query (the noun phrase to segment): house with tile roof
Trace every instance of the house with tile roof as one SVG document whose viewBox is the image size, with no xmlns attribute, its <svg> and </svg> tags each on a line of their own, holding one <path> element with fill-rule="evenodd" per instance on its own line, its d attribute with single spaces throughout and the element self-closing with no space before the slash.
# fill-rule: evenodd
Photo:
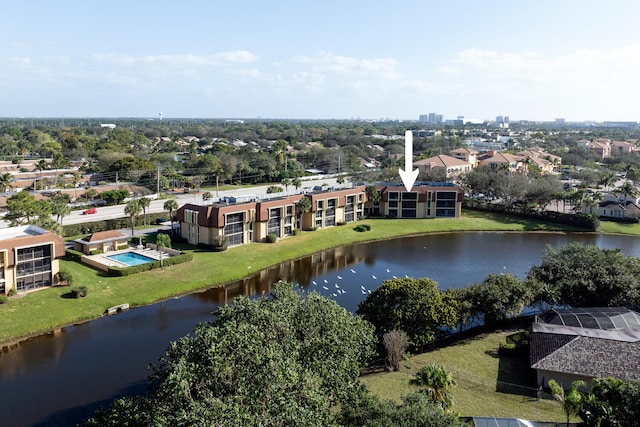
<svg viewBox="0 0 640 427">
<path fill-rule="evenodd" d="M 472 164 L 465 160 L 446 155 L 439 155 L 420 160 L 414 162 L 413 166 L 423 172 L 430 172 L 436 169 L 444 169 L 446 178 L 454 178 L 461 174 L 472 170 Z"/>
<path fill-rule="evenodd" d="M 528 168 L 524 157 L 494 150 L 491 150 L 478 156 L 478 166 L 487 166 L 493 169 L 505 168 L 507 170 L 511 173 L 521 174 L 526 175 L 528 171 Z"/>
<path fill-rule="evenodd" d="M 549 380 L 553 379 L 566 388 L 574 381 L 583 380 L 588 390 L 594 378 L 611 377 L 626 381 L 640 379 L 640 314 L 623 307 L 553 309 L 536 318 L 532 326 L 530 342 L 530 359 L 531 367 L 536 370 L 538 385 L 547 386 Z"/>
<path fill-rule="evenodd" d="M 598 138 L 597 140 L 591 141 L 584 139 L 580 140 L 576 142 L 578 147 L 592 152 L 598 155 L 602 160 L 611 156 L 611 140 L 604 138 Z"/>
<path fill-rule="evenodd" d="M 635 219 L 640 218 L 640 198 L 636 196 L 626 195 L 622 194 L 619 192 L 609 192 L 603 193 L 603 199 L 595 206 L 591 206 L 587 205 L 583 206 L 581 212 L 587 215 L 596 215 L 600 217 L 619 218 Z"/>
<path fill-rule="evenodd" d="M 625 141 L 611 141 L 611 156 L 621 156 L 631 154 L 637 151 L 637 146 L 635 142 Z"/>
<path fill-rule="evenodd" d="M 477 167 L 477 159 L 478 151 L 472 148 L 467 147 L 458 148 L 453 150 L 449 153 L 451 156 L 461 160 L 463 160 L 470 164 L 473 168 Z"/>
<path fill-rule="evenodd" d="M 538 168 L 541 174 L 546 174 L 557 173 L 559 167 L 562 163 L 562 157 L 545 152 L 541 147 L 531 147 L 531 148 L 518 152 L 517 155 L 522 157 Z"/>
</svg>

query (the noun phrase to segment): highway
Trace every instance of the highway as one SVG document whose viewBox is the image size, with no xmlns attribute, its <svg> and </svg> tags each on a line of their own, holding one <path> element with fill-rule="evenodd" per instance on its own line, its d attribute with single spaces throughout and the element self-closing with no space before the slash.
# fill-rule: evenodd
<svg viewBox="0 0 640 427">
<path fill-rule="evenodd" d="M 81 210 L 73 210 L 70 215 L 63 217 L 63 225 L 67 225 L 104 220 L 126 217 L 124 211 L 126 204 L 120 205 L 98 207 L 95 214 L 84 215 Z M 263 197 L 267 195 L 267 188 L 271 185 L 277 185 L 285 188 L 280 184 L 270 184 L 261 186 L 221 191 L 216 196 L 215 191 L 210 191 L 213 195 L 213 202 L 225 197 L 237 197 L 250 196 L 254 195 L 259 197 Z M 282 193 L 272 194 L 272 196 L 280 196 L 284 195 L 297 194 L 304 190 L 310 191 L 316 186 L 321 186 L 326 183 L 329 187 L 337 185 L 336 179 L 332 177 L 326 177 L 321 177 L 311 180 L 304 181 L 301 187 L 297 191 L 294 186 L 289 186 L 288 191 Z M 189 194 L 179 193 L 175 195 L 175 199 L 179 207 L 187 203 L 203 204 L 202 191 L 199 193 L 191 193 Z M 152 200 L 148 212 L 151 213 L 165 212 L 164 205 L 167 199 Z M 3 221 L 1 227 L 8 227 Z"/>
</svg>

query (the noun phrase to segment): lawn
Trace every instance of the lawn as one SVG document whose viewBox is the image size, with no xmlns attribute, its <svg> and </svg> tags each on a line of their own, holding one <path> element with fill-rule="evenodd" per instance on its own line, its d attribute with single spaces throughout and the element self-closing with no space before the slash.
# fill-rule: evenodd
<svg viewBox="0 0 640 427">
<path fill-rule="evenodd" d="M 0 342 L 11 341 L 100 316 L 107 308 L 124 303 L 134 306 L 145 305 L 174 296 L 240 279 L 252 273 L 287 260 L 302 257 L 322 250 L 355 242 L 390 239 L 394 237 L 419 234 L 460 231 L 512 231 L 516 232 L 577 231 L 560 225 L 485 213 L 468 211 L 459 219 L 388 220 L 382 219 L 363 220 L 359 223 L 371 224 L 371 232 L 355 232 L 352 225 L 339 226 L 323 230 L 304 232 L 297 236 L 282 240 L 274 244 L 254 243 L 232 248 L 226 252 L 216 253 L 198 249 L 186 249 L 193 253 L 193 261 L 159 270 L 150 271 L 127 277 L 109 277 L 86 266 L 61 260 L 61 268 L 71 271 L 75 286 L 83 285 L 88 287 L 88 296 L 81 299 L 64 298 L 70 288 L 52 288 L 30 293 L 20 297 L 11 298 L 7 304 L 0 305 Z"/>
<path fill-rule="evenodd" d="M 500 331 L 492 333 L 484 333 L 429 352 L 412 356 L 401 364 L 401 370 L 393 373 L 383 372 L 361 376 L 361 381 L 374 393 L 382 398 L 399 401 L 402 396 L 419 389 L 416 385 L 410 385 L 410 380 L 421 367 L 429 363 L 438 363 L 444 365 L 453 375 L 458 385 L 453 389 L 454 401 L 453 410 L 463 416 L 515 417 L 532 420 L 561 422 L 567 420 L 559 403 L 552 400 L 541 399 L 525 396 L 524 391 L 532 392 L 531 388 L 535 388 L 535 375 L 528 365 L 528 356 L 520 357 L 510 357 L 498 356 L 497 349 L 498 345 L 505 342 L 505 337 L 515 331 Z M 499 388 L 509 387 L 514 394 L 495 391 Z"/>
</svg>

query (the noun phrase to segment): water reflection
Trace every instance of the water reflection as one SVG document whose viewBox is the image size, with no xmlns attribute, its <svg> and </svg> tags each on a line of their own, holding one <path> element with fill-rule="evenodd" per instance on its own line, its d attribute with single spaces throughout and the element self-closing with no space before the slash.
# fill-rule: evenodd
<svg viewBox="0 0 640 427">
<path fill-rule="evenodd" d="M 546 246 L 558 247 L 576 241 L 605 248 L 619 248 L 628 255 L 640 256 L 640 246 L 636 237 L 573 234 L 466 233 L 421 236 L 366 244 L 358 244 L 329 250 L 278 265 L 231 284 L 129 311 L 118 315 L 64 328 L 55 335 L 47 335 L 22 343 L 12 350 L 0 354 L 0 394 L 6 407 L 12 409 L 3 412 L 1 425 L 30 426 L 45 422 L 49 425 L 72 425 L 91 415 L 100 402 L 105 402 L 122 392 L 135 393 L 142 391 L 148 372 L 145 368 L 164 354 L 169 342 L 190 333 L 199 322 L 212 320 L 211 314 L 219 305 L 228 303 L 239 295 L 257 295 L 269 292 L 276 281 L 282 280 L 298 283 L 302 289 L 315 291 L 334 299 L 347 310 L 355 311 L 359 303 L 384 280 L 396 277 L 428 277 L 438 282 L 441 289 L 461 287 L 480 282 L 489 274 L 507 272 L 524 279 L 530 267 L 540 263 Z"/>
</svg>

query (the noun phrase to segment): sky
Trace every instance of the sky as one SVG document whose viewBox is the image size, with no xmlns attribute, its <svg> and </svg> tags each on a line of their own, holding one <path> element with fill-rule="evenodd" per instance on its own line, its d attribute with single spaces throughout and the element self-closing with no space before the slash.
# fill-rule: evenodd
<svg viewBox="0 0 640 427">
<path fill-rule="evenodd" d="M 83 0 L 28 0 L 3 3 L 0 27 L 0 117 L 110 117 L 175 118 L 372 119 L 417 120 L 420 114 L 437 113 L 448 119 L 484 120 L 507 115 L 511 120 L 640 121 L 640 3 L 636 0 L 544 0 L 528 1 L 506 0 L 401 0 L 383 2 L 376 0 L 175 1 L 117 0 L 94 2 Z"/>
</svg>

